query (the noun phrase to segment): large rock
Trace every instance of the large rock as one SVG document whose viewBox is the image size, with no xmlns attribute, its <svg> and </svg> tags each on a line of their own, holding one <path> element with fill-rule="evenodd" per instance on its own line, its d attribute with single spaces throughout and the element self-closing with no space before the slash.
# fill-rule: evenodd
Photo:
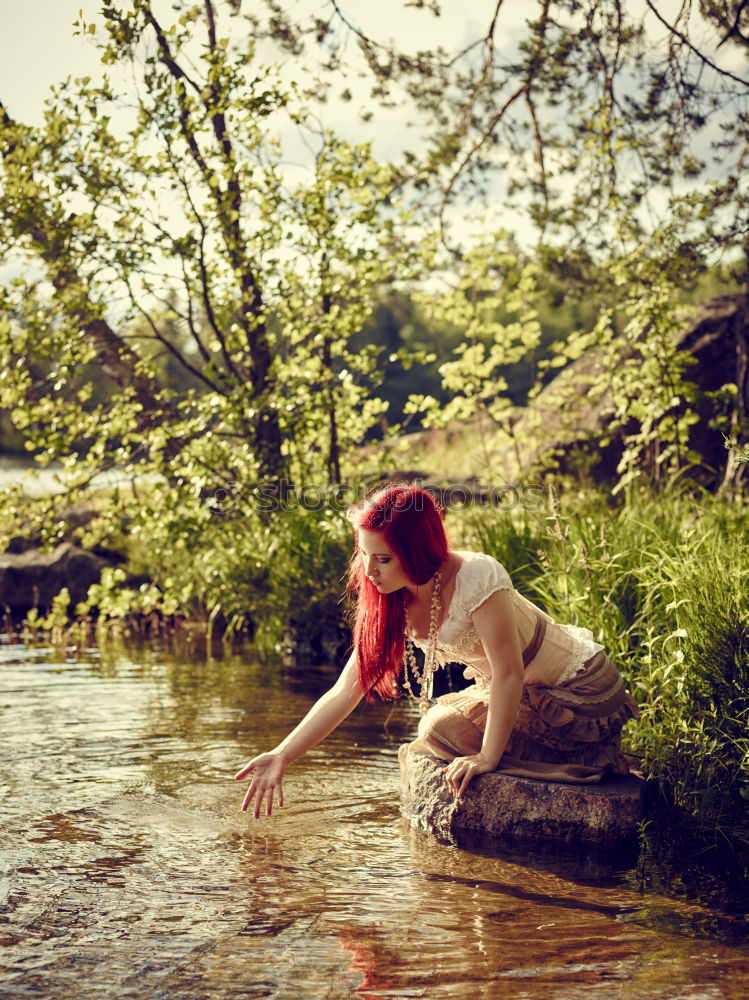
<svg viewBox="0 0 749 1000">
<path fill-rule="evenodd" d="M 599 350 L 593 349 L 567 366 L 545 386 L 532 404 L 517 411 L 514 427 L 514 438 L 523 445 L 520 455 L 514 445 L 500 447 L 495 459 L 509 481 L 520 478 L 531 468 L 559 467 L 568 474 L 586 470 L 599 482 L 616 480 L 618 464 L 623 452 L 622 430 L 611 431 L 612 399 L 608 391 L 593 400 L 589 391 L 592 382 L 605 374 Z M 691 471 L 709 485 L 716 484 L 728 458 L 722 433 L 711 423 L 717 412 L 709 395 L 728 382 L 739 386 L 739 413 L 749 408 L 749 382 L 745 369 L 748 333 L 745 324 L 747 305 L 743 294 L 717 296 L 702 303 L 691 321 L 674 334 L 674 346 L 690 355 L 695 363 L 687 369 L 685 377 L 697 386 L 699 399 L 695 409 L 700 418 L 689 430 L 689 445 L 701 458 L 702 466 Z M 643 463 L 655 471 L 658 455 L 654 452 L 642 454 Z M 635 431 L 638 425 L 633 420 L 627 430 Z M 677 409 L 683 411 L 683 403 Z"/>
<path fill-rule="evenodd" d="M 402 811 L 414 825 L 461 846 L 493 846 L 499 843 L 535 843 L 551 841 L 571 847 L 615 848 L 634 841 L 643 815 L 644 780 L 637 776 L 613 776 L 599 785 L 573 785 L 514 777 L 495 772 L 474 779 L 461 800 L 456 800 L 448 790 L 444 775 L 445 763 L 423 752 L 413 743 L 399 747 Z"/>
<path fill-rule="evenodd" d="M 81 549 L 69 542 L 64 542 L 48 553 L 35 548 L 21 553 L 6 553 L 0 556 L 0 608 L 8 608 L 13 612 L 25 612 L 36 606 L 43 612 L 51 608 L 53 597 L 66 586 L 70 594 L 72 606 L 86 598 L 89 587 L 100 580 L 102 570 L 111 563 L 95 554 Z"/>
</svg>

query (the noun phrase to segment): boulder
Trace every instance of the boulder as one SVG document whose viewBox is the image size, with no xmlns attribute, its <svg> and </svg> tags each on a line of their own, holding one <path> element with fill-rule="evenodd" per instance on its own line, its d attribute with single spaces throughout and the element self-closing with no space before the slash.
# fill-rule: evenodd
<svg viewBox="0 0 749 1000">
<path fill-rule="evenodd" d="M 12 612 L 25 612 L 36 606 L 43 612 L 51 608 L 53 598 L 66 586 L 70 594 L 72 606 L 86 598 L 89 587 L 100 580 L 102 570 L 111 563 L 95 554 L 84 550 L 69 542 L 64 542 L 48 553 L 36 548 L 19 553 L 6 553 L 0 556 L 0 608 L 8 608 Z"/>
<path fill-rule="evenodd" d="M 644 781 L 640 775 L 612 776 L 598 785 L 577 785 L 522 778 L 496 772 L 482 775 L 474 779 L 461 800 L 456 800 L 448 790 L 444 775 L 445 763 L 424 752 L 416 743 L 401 745 L 399 752 L 402 811 L 412 824 L 459 846 L 496 846 L 500 844 L 535 844 L 552 842 L 571 848 L 618 848 L 634 842 L 643 814 Z"/>
<path fill-rule="evenodd" d="M 522 442 L 522 466 L 515 445 L 499 447 L 496 459 L 509 481 L 520 478 L 531 468 L 556 467 L 571 475 L 586 469 L 598 483 L 614 481 L 623 449 L 622 431 L 610 432 L 612 400 L 607 392 L 593 402 L 588 391 L 592 380 L 603 374 L 600 353 L 594 348 L 567 366 L 545 386 L 532 404 L 516 411 L 513 431 L 516 441 Z M 700 418 L 689 430 L 689 446 L 701 457 L 702 467 L 692 471 L 708 485 L 715 485 L 726 463 L 727 454 L 722 433 L 712 425 L 716 408 L 709 395 L 728 382 L 739 386 L 738 410 L 743 414 L 749 407 L 749 385 L 745 368 L 748 333 L 745 324 L 747 305 L 744 295 L 734 294 L 715 297 L 702 303 L 691 321 L 674 334 L 674 346 L 692 356 L 694 364 L 687 369 L 686 378 L 697 386 L 700 397 L 695 408 Z M 657 454 L 643 454 L 644 463 L 655 469 Z M 634 431 L 637 425 L 633 420 L 627 430 Z"/>
</svg>

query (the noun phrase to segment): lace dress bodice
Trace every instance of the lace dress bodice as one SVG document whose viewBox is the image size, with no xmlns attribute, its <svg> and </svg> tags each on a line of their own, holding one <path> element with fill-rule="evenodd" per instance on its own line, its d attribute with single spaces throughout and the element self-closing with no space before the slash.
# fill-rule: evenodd
<svg viewBox="0 0 749 1000">
<path fill-rule="evenodd" d="M 437 632 L 437 661 L 440 666 L 453 662 L 467 665 L 466 677 L 476 677 L 478 683 L 486 683 L 490 674 L 489 664 L 471 616 L 494 592 L 507 589 L 512 592 L 522 649 L 529 645 L 539 616 L 548 618 L 543 644 L 525 669 L 525 683 L 558 684 L 581 669 L 586 660 L 602 649 L 588 629 L 554 623 L 538 608 L 515 591 L 509 574 L 497 560 L 487 554 L 466 552 L 456 575 L 454 592 L 443 621 Z M 426 650 L 428 640 L 411 635 L 416 647 Z"/>
</svg>

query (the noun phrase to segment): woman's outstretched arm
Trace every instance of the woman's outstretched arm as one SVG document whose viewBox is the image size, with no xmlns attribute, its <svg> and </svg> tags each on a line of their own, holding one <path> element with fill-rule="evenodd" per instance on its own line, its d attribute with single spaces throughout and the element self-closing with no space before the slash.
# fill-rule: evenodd
<svg viewBox="0 0 749 1000">
<path fill-rule="evenodd" d="M 240 809 L 246 812 L 254 798 L 254 817 L 258 819 L 264 802 L 267 816 L 271 816 L 274 792 L 279 806 L 283 806 L 282 780 L 287 766 L 325 738 L 350 714 L 362 698 L 363 694 L 358 680 L 355 654 L 352 653 L 335 685 L 316 701 L 305 717 L 277 747 L 250 760 L 235 776 L 235 780 L 242 780 L 252 774 L 252 779 Z"/>
</svg>

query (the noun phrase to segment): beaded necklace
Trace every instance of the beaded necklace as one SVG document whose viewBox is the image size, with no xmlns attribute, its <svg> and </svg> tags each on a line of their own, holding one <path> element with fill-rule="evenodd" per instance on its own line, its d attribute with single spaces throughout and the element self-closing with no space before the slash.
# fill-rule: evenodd
<svg viewBox="0 0 749 1000">
<path fill-rule="evenodd" d="M 407 607 L 404 601 L 404 687 L 412 698 L 418 698 L 412 688 L 409 676 L 409 669 L 419 686 L 418 696 L 420 715 L 426 714 L 432 694 L 437 650 L 437 622 L 439 611 L 439 600 L 441 581 L 441 574 L 437 570 L 434 579 L 430 610 L 430 620 L 423 669 L 419 669 L 415 656 Z"/>
</svg>

